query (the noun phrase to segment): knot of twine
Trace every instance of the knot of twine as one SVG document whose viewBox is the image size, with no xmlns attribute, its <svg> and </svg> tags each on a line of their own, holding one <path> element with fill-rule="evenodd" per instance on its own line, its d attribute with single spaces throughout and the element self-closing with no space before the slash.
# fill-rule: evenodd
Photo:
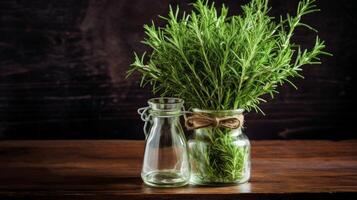
<svg viewBox="0 0 357 200">
<path fill-rule="evenodd" d="M 208 127 L 220 127 L 232 129 L 236 129 L 242 127 L 243 125 L 244 118 L 243 114 L 235 115 L 237 116 L 221 117 L 213 117 L 205 115 L 201 113 L 194 113 L 193 115 L 186 118 L 185 122 L 185 126 L 190 130 L 194 129 L 198 129 Z"/>
</svg>

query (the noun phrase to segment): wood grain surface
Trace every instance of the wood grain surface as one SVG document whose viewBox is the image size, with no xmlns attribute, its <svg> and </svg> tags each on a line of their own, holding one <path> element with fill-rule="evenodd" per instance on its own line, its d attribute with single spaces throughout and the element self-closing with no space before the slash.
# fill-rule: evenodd
<svg viewBox="0 0 357 200">
<path fill-rule="evenodd" d="M 218 187 L 202 187 L 190 186 L 169 189 L 151 188 L 143 184 L 140 175 L 144 144 L 142 141 L 107 140 L 91 141 L 86 140 L 80 141 L 0 141 L 0 199 L 138 199 L 259 199 L 355 199 L 357 190 L 357 140 L 335 141 L 253 141 L 252 150 L 252 177 L 249 183 L 236 186 Z"/>
<path fill-rule="evenodd" d="M 163 21 L 158 20 L 157 15 L 167 15 L 169 4 L 178 5 L 185 11 L 189 11 L 192 7 L 187 5 L 195 0 L 169 0 L 165 1 L 151 0 L 73 0 L 59 1 L 37 0 L 26 1 L 0 0 L 0 138 L 9 139 L 107 139 L 111 138 L 128 139 L 143 139 L 141 132 L 143 125 L 136 112 L 139 107 L 146 106 L 147 99 L 153 96 L 149 87 L 140 89 L 138 73 L 126 80 L 124 75 L 133 59 L 133 51 L 141 53 L 147 49 L 140 42 L 144 37 L 143 25 L 154 20 L 157 25 L 164 25 Z M 326 41 L 327 49 L 335 56 L 322 58 L 323 64 L 318 66 L 306 66 L 302 73 L 306 78 L 293 80 L 299 88 L 299 91 L 288 85 L 279 88 L 280 94 L 273 100 L 263 104 L 262 109 L 267 115 L 249 113 L 246 117 L 247 134 L 252 139 L 282 139 L 286 138 L 321 139 L 338 139 L 355 138 L 353 121 L 355 108 L 353 94 L 355 63 L 357 63 L 356 38 L 357 33 L 356 24 L 357 15 L 353 0 L 341 0 L 339 1 L 317 1 L 318 6 L 323 11 L 304 18 L 304 22 L 319 30 L 319 36 Z M 288 12 L 294 14 L 299 0 L 271 0 L 271 15 L 277 17 Z M 315 33 L 302 28 L 294 36 L 294 40 L 305 48 L 313 44 Z M 230 7 L 230 14 L 241 14 L 240 6 L 250 0 L 215 0 L 217 7 L 223 3 Z"/>
</svg>

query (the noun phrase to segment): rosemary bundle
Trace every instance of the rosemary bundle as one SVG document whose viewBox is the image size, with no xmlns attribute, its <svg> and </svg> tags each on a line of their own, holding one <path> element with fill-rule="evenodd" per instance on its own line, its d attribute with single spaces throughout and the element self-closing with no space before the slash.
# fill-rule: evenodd
<svg viewBox="0 0 357 200">
<path fill-rule="evenodd" d="M 292 84 L 287 78 L 298 76 L 302 66 L 306 64 L 320 64 L 319 55 L 328 53 L 323 51 L 325 47 L 324 42 L 317 37 L 312 50 L 302 50 L 299 45 L 292 43 L 291 39 L 296 28 L 300 26 L 315 30 L 308 25 L 301 22 L 301 18 L 307 14 L 318 11 L 312 0 L 304 0 L 299 3 L 295 17 L 287 14 L 286 18 L 281 17 L 278 21 L 269 15 L 268 0 L 253 0 L 247 5 L 242 6 L 243 10 L 243 15 L 227 16 L 228 10 L 224 5 L 219 13 L 213 3 L 209 5 L 208 1 L 198 0 L 193 4 L 194 10 L 189 14 L 179 15 L 179 8 L 174 9 L 170 8 L 168 17 L 159 16 L 167 21 L 167 25 L 163 27 L 156 27 L 153 21 L 151 25 L 145 25 L 146 37 L 143 43 L 151 47 L 152 51 L 147 57 L 145 53 L 141 56 L 135 55 L 135 61 L 131 66 L 129 74 L 136 70 L 142 73 L 142 85 L 149 83 L 153 86 L 153 93 L 158 93 L 164 96 L 173 96 L 183 98 L 188 106 L 192 108 L 219 110 L 243 108 L 248 111 L 252 109 L 259 110 L 259 103 L 264 102 L 263 95 L 269 94 L 273 97 L 278 86 L 286 82 Z"/>
<path fill-rule="evenodd" d="M 269 9 L 268 0 L 253 0 L 249 3 L 242 6 L 243 13 L 239 15 L 228 16 L 228 8 L 224 6 L 218 11 L 213 3 L 203 0 L 198 0 L 193 4 L 194 10 L 188 14 L 184 12 L 180 14 L 179 8 L 174 9 L 170 7 L 168 17 L 159 16 L 168 23 L 163 27 L 157 27 L 154 23 L 144 26 L 146 37 L 143 42 L 153 50 L 148 54 L 139 55 L 135 54 L 135 60 L 128 73 L 138 71 L 142 73 L 142 85 L 151 84 L 154 92 L 164 96 L 170 96 L 183 98 L 189 108 L 196 108 L 208 110 L 223 110 L 242 109 L 250 111 L 262 112 L 259 106 L 260 102 L 265 102 L 264 95 L 269 93 L 272 99 L 277 92 L 277 87 L 285 82 L 297 87 L 288 79 L 294 77 L 302 77 L 300 73 L 305 64 L 319 64 L 321 55 L 331 55 L 324 51 L 325 47 L 324 43 L 317 35 L 314 46 L 310 49 L 302 49 L 299 45 L 292 42 L 294 31 L 299 27 L 304 27 L 313 31 L 317 30 L 306 24 L 301 22 L 302 16 L 318 11 L 313 0 L 303 0 L 299 2 L 296 14 L 276 19 L 268 15 Z M 191 153 L 192 158 L 199 162 L 202 178 L 214 182 L 231 182 L 236 180 L 243 171 L 244 162 L 246 162 L 247 153 L 245 149 L 234 146 L 234 139 L 226 136 L 229 131 L 222 129 L 217 130 L 212 128 L 209 137 L 210 145 L 203 149 L 196 145 Z"/>
</svg>

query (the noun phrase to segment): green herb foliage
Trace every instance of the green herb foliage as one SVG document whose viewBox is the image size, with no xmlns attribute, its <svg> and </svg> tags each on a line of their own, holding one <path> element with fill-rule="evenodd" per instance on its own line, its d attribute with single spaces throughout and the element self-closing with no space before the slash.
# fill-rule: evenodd
<svg viewBox="0 0 357 200">
<path fill-rule="evenodd" d="M 195 108 L 219 110 L 242 108 L 249 111 L 253 109 L 259 111 L 259 103 L 266 101 L 261 97 L 265 94 L 270 94 L 272 98 L 277 91 L 277 87 L 286 82 L 290 83 L 289 78 L 298 76 L 302 66 L 308 64 L 320 64 L 319 56 L 328 53 L 323 51 L 325 47 L 324 42 L 317 37 L 314 46 L 309 50 L 302 50 L 299 45 L 293 43 L 291 39 L 296 28 L 303 27 L 313 30 L 310 26 L 301 22 L 302 17 L 318 10 L 314 4 L 314 0 L 302 0 L 298 5 L 296 16 L 289 15 L 275 19 L 269 16 L 268 0 L 252 0 L 249 4 L 242 6 L 243 11 L 241 15 L 227 16 L 228 8 L 223 5 L 221 10 L 217 11 L 214 4 L 204 0 L 198 0 L 193 4 L 194 10 L 189 14 L 184 13 L 180 15 L 179 8 L 173 9 L 171 7 L 167 17 L 162 17 L 168 24 L 164 27 L 156 27 L 153 21 L 151 25 L 145 25 L 146 37 L 143 42 L 152 48 L 152 52 L 148 56 L 144 53 L 141 57 L 135 53 L 135 62 L 130 66 L 129 75 L 134 71 L 139 71 L 143 74 L 142 85 L 149 83 L 153 86 L 153 92 L 166 96 L 182 97 L 190 108 Z"/>
<path fill-rule="evenodd" d="M 195 140 L 189 140 L 189 147 L 191 166 L 191 178 L 195 183 L 202 184 L 216 184 L 242 182 L 247 181 L 250 164 L 250 149 L 248 145 L 240 146 L 237 145 L 238 140 L 244 143 L 248 142 L 247 138 L 243 135 L 232 137 L 232 130 L 221 128 L 205 128 L 195 132 Z"/>
</svg>

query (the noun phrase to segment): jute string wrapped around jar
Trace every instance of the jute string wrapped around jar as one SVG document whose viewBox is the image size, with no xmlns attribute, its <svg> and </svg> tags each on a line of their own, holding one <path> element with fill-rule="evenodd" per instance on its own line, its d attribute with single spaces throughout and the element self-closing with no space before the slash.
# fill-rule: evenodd
<svg viewBox="0 0 357 200">
<path fill-rule="evenodd" d="M 235 115 L 237 116 L 221 117 L 213 117 L 200 113 L 193 113 L 193 115 L 186 118 L 185 122 L 185 126 L 190 130 L 203 128 L 210 127 L 222 127 L 224 128 L 235 129 L 239 128 L 243 126 L 244 118 L 243 114 Z"/>
</svg>

